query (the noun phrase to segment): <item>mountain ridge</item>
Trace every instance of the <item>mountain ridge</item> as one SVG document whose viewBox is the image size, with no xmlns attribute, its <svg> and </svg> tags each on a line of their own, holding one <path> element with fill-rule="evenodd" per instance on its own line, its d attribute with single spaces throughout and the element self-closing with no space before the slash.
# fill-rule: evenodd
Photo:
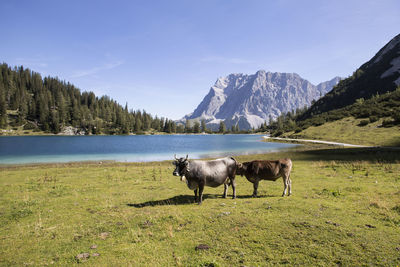
<svg viewBox="0 0 400 267">
<path fill-rule="evenodd" d="M 183 117 L 180 122 L 187 120 L 205 120 L 208 127 L 214 129 L 218 127 L 220 122 L 223 120 L 227 127 L 239 125 L 240 129 L 247 129 L 256 128 L 266 121 L 278 117 L 282 112 L 286 112 L 310 105 L 312 101 L 318 99 L 334 87 L 341 78 L 336 77 L 328 81 L 314 85 L 296 73 L 289 73 L 271 72 L 263 70 L 259 70 L 254 74 L 233 73 L 223 77 L 219 77 L 210 89 L 208 93 L 193 112 Z"/>
<path fill-rule="evenodd" d="M 357 99 L 369 99 L 375 95 L 393 91 L 400 85 L 400 34 L 393 38 L 383 47 L 368 61 L 360 66 L 353 74 L 353 75 L 343 80 L 331 91 L 321 98 L 306 111 L 299 119 L 302 120 L 312 117 L 314 115 L 345 107 L 355 103 Z"/>
</svg>

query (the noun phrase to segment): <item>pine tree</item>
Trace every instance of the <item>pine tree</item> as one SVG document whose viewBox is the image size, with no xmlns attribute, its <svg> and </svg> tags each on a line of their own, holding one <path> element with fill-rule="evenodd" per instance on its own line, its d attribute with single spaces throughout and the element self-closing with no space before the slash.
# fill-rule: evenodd
<svg viewBox="0 0 400 267">
<path fill-rule="evenodd" d="M 171 133 L 172 129 L 170 121 L 167 119 L 165 120 L 165 124 L 163 128 L 163 131 L 167 133 Z"/>
<path fill-rule="evenodd" d="M 192 131 L 191 125 L 189 120 L 187 118 L 186 120 L 185 129 L 185 133 L 191 133 Z"/>
<path fill-rule="evenodd" d="M 205 119 L 201 120 L 201 131 L 203 132 L 207 132 L 207 129 L 205 120 L 203 120 Z"/>
<path fill-rule="evenodd" d="M 60 128 L 59 119 L 59 115 L 57 111 L 56 110 L 52 110 L 50 114 L 51 123 L 50 128 L 51 126 L 51 131 L 54 133 L 59 133 L 61 129 Z"/>
<path fill-rule="evenodd" d="M 1 72 L 0 73 L 0 128 L 5 128 L 7 125 L 7 105 L 5 97 L 5 89 L 3 84 Z"/>
<path fill-rule="evenodd" d="M 138 117 L 135 121 L 135 125 L 134 130 L 136 133 L 140 132 L 142 129 L 142 123 L 140 119 Z"/>
<path fill-rule="evenodd" d="M 171 133 L 176 133 L 176 132 L 177 128 L 176 130 L 177 127 L 175 122 L 171 120 Z"/>
<path fill-rule="evenodd" d="M 176 133 L 184 133 L 185 131 L 185 127 L 181 124 L 180 124 L 176 126 Z"/>
<path fill-rule="evenodd" d="M 18 110 L 18 124 L 21 124 L 25 122 L 28 112 L 28 106 L 26 101 L 21 101 Z"/>
<path fill-rule="evenodd" d="M 193 133 L 200 133 L 200 124 L 197 120 L 194 124 L 193 129 Z"/>
<path fill-rule="evenodd" d="M 222 121 L 221 120 L 219 127 L 219 133 L 225 133 L 226 131 L 226 127 L 224 122 Z"/>
</svg>

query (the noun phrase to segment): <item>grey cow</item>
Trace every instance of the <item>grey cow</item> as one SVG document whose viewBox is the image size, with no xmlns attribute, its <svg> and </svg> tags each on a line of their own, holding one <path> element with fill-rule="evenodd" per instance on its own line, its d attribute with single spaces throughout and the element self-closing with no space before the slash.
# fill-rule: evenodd
<svg viewBox="0 0 400 267">
<path fill-rule="evenodd" d="M 231 184 L 233 189 L 233 198 L 236 198 L 235 179 L 236 167 L 237 163 L 235 159 L 231 157 L 227 157 L 210 161 L 188 160 L 188 155 L 184 158 L 176 158 L 176 154 L 173 163 L 176 167 L 173 173 L 174 176 L 180 176 L 182 181 L 185 179 L 189 189 L 194 190 L 195 198 L 198 202 L 198 204 L 202 204 L 202 199 L 204 186 L 217 187 L 224 184 L 224 192 L 223 197 L 226 198 L 229 184 Z M 199 197 L 196 196 L 199 191 Z"/>
<path fill-rule="evenodd" d="M 290 175 L 292 167 L 292 161 L 287 158 L 286 159 L 272 160 L 257 160 L 249 162 L 239 163 L 237 166 L 236 174 L 243 176 L 244 175 L 249 182 L 253 183 L 253 187 L 254 189 L 253 193 L 253 197 L 257 197 L 257 192 L 259 181 L 264 180 L 276 181 L 279 177 L 283 177 L 284 189 L 282 196 L 286 196 L 285 195 L 288 189 L 288 196 L 290 196 L 292 192 L 291 189 L 291 182 Z"/>
</svg>

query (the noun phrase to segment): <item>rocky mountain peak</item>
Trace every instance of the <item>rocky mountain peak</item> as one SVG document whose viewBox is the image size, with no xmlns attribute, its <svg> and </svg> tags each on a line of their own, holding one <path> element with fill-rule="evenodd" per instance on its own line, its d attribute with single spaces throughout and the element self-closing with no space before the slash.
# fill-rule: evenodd
<svg viewBox="0 0 400 267">
<path fill-rule="evenodd" d="M 198 106 L 193 113 L 187 115 L 181 120 L 206 120 L 208 127 L 217 128 L 221 120 L 225 121 L 227 127 L 238 124 L 241 129 L 245 129 L 256 128 L 262 123 L 270 118 L 275 118 L 283 112 L 287 112 L 299 108 L 310 105 L 312 100 L 316 100 L 330 90 L 338 81 L 337 77 L 330 81 L 325 82 L 315 86 L 295 73 L 290 73 L 268 72 L 264 70 L 259 70 L 254 75 L 240 74 L 231 74 L 225 77 L 220 77 L 211 88 L 209 92 Z"/>
</svg>

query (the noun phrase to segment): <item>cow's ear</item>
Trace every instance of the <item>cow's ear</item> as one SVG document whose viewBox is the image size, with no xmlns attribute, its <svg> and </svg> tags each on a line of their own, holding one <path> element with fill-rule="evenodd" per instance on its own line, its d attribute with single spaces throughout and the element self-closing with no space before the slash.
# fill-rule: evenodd
<svg viewBox="0 0 400 267">
<path fill-rule="evenodd" d="M 173 160 L 172 165 L 175 165 L 176 167 L 177 164 L 175 160 L 174 162 Z"/>
<path fill-rule="evenodd" d="M 187 161 L 184 162 L 186 167 L 187 166 L 189 165 L 189 162 Z"/>
</svg>

